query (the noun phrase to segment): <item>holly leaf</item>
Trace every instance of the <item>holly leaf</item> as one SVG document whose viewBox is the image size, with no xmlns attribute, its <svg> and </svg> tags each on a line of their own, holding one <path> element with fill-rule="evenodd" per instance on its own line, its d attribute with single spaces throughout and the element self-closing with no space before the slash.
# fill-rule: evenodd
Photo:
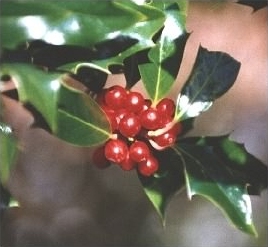
<svg viewBox="0 0 268 247">
<path fill-rule="evenodd" d="M 241 4 L 246 5 L 252 7 L 254 12 L 262 8 L 267 7 L 268 2 L 265 0 L 241 0 L 236 2 L 239 4 Z"/>
<path fill-rule="evenodd" d="M 149 96 L 152 100 L 154 105 L 156 103 L 168 93 L 174 83 L 179 69 L 183 54 L 185 44 L 189 35 L 185 30 L 185 20 L 184 11 L 181 11 L 179 3 L 172 3 L 160 2 L 158 7 L 163 9 L 166 15 L 166 20 L 165 20 L 163 29 L 160 34 L 160 36 L 154 47 L 150 49 L 148 53 L 149 63 L 139 64 L 139 69 L 142 81 L 147 91 Z"/>
<path fill-rule="evenodd" d="M 1 32 L 1 45 L 5 48 L 13 49 L 20 44 L 27 41 L 37 40 L 41 40 L 49 44 L 56 45 L 56 47 L 44 47 L 44 51 L 40 49 L 33 55 L 37 61 L 39 60 L 43 61 L 42 54 L 56 50 L 82 49 L 80 47 L 92 48 L 94 52 L 87 50 L 84 54 L 80 53 L 75 55 L 77 63 L 84 62 L 89 59 L 95 59 L 95 63 L 107 70 L 111 64 L 122 64 L 125 58 L 141 50 L 154 46 L 152 38 L 155 33 L 162 27 L 164 19 L 164 15 L 162 11 L 147 5 L 138 5 L 131 1 L 62 1 L 52 1 L 38 2 L 34 1 L 14 2 L 13 1 L 3 2 L 1 8 L 1 19 L 0 24 Z M 55 63 L 59 66 L 65 63 L 74 62 L 73 58 L 68 58 L 64 57 L 62 61 Z M 115 48 L 118 40 L 121 42 L 123 39 L 124 44 Z M 113 53 L 117 50 L 116 54 Z"/>
<path fill-rule="evenodd" d="M 129 1 L 125 2 L 119 1 L 49 1 L 42 2 L 30 1 L 19 2 L 10 1 L 1 3 L 1 28 L 2 32 L 1 39 L 1 44 L 5 47 L 10 48 L 14 48 L 19 44 L 28 40 L 42 40 L 48 43 L 58 45 L 69 44 L 83 46 L 91 46 L 99 42 L 116 37 L 120 34 L 135 38 L 151 45 L 153 44 L 149 36 L 142 35 L 139 38 L 139 34 L 143 34 L 144 28 L 142 24 L 147 21 L 159 19 L 163 19 L 163 14 L 158 10 L 142 5 L 139 6 Z"/>
<path fill-rule="evenodd" d="M 226 167 L 226 169 L 230 170 L 237 182 L 247 185 L 247 189 L 250 195 L 260 195 L 261 191 L 268 187 L 267 175 L 268 169 L 262 162 L 247 151 L 244 144 L 238 143 L 230 139 L 228 135 L 223 136 L 207 137 L 193 137 L 185 139 L 183 143 L 194 144 L 205 147 L 205 146 L 209 146 L 213 149 L 213 153 L 219 157 L 222 161 Z"/>
<path fill-rule="evenodd" d="M 110 136 L 111 128 L 106 116 L 97 103 L 88 95 L 67 85 L 62 75 L 58 73 L 53 73 L 45 72 L 29 65 L 21 64 L 4 64 L 1 68 L 1 74 L 8 74 L 13 77 L 17 87 L 19 96 L 19 100 L 25 104 L 29 104 L 39 112 L 47 123 L 52 133 L 64 140 L 75 145 L 86 146 L 96 145 L 105 142 Z"/>
<path fill-rule="evenodd" d="M 124 64 L 124 60 L 132 55 L 136 54 L 137 52 L 145 50 L 155 46 L 155 44 L 153 40 L 153 36 L 161 29 L 165 20 L 165 14 L 160 10 L 146 3 L 137 5 L 132 1 L 117 1 L 116 3 L 121 5 L 125 8 L 130 9 L 138 13 L 139 16 L 142 17 L 139 22 L 137 22 L 130 27 L 130 28 L 121 34 L 125 37 L 130 37 L 133 41 L 137 41 L 131 47 L 117 54 L 117 55 L 102 59 L 95 59 L 93 62 L 97 65 L 105 69 L 109 69 L 110 65 L 120 65 L 120 66 Z M 112 46 L 110 50 L 115 50 Z"/>
<path fill-rule="evenodd" d="M 175 194 L 184 187 L 185 183 L 184 178 L 183 165 L 180 159 L 175 152 L 171 149 L 167 149 L 155 154 L 158 160 L 160 165 L 160 169 L 154 176 L 148 177 L 143 176 L 138 173 L 139 178 L 143 187 L 144 191 L 156 210 L 162 221 L 165 225 L 165 212 L 168 204 Z"/>
<path fill-rule="evenodd" d="M 176 118 L 182 120 L 191 117 L 195 117 L 199 115 L 210 108 L 214 101 L 225 93 L 231 88 L 235 81 L 239 72 L 240 67 L 240 63 L 233 58 L 227 53 L 215 51 L 210 51 L 200 46 L 198 52 L 192 71 L 190 75 L 177 98 Z"/>
<path fill-rule="evenodd" d="M 136 53 L 130 56 L 124 60 L 124 74 L 126 81 L 126 87 L 129 89 L 137 83 L 141 78 L 139 70 L 139 66 L 140 64 L 149 63 L 148 54 L 149 49 L 146 50 L 143 50 Z"/>
<path fill-rule="evenodd" d="M 11 127 L 4 123 L 0 122 L 0 141 L 1 145 L 0 154 L 0 179 L 1 183 L 5 184 L 7 181 L 9 177 L 10 171 L 16 160 L 18 151 L 18 144 L 17 140 L 14 136 Z"/>
<path fill-rule="evenodd" d="M 11 198 L 11 196 L 8 190 L 1 184 L 0 185 L 0 217 L 2 218 L 4 210 L 4 209 L 8 208 Z"/>
<path fill-rule="evenodd" d="M 97 68 L 88 66 L 85 66 L 82 64 L 76 68 L 75 73 L 71 75 L 72 77 L 80 82 L 85 86 L 87 87 L 90 92 L 99 93 L 103 90 L 103 88 L 105 85 L 107 80 L 108 74 L 104 72 L 104 71 Z"/>
<path fill-rule="evenodd" d="M 246 178 L 247 177 L 241 178 L 241 174 L 237 173 L 235 168 L 231 167 L 227 162 L 231 161 L 232 166 L 244 166 L 244 170 L 240 168 L 240 173 L 248 174 L 247 173 L 248 162 L 253 162 L 252 167 L 255 163 L 260 167 L 260 162 L 249 154 L 241 145 L 231 141 L 226 136 L 213 139 L 208 137 L 198 138 L 187 138 L 179 143 L 174 148 L 181 158 L 185 168 L 185 178 L 188 197 L 191 199 L 193 195 L 199 195 L 209 200 L 216 205 L 237 228 L 249 234 L 257 235 L 252 219 L 251 202 L 247 190 L 248 182 Z M 231 149 L 236 146 L 235 150 Z"/>
</svg>

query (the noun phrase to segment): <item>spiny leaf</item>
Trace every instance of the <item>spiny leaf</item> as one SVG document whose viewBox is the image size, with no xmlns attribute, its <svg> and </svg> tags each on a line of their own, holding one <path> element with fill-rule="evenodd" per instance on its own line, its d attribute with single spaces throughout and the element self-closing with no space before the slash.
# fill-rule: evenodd
<svg viewBox="0 0 268 247">
<path fill-rule="evenodd" d="M 146 5 L 137 5 L 130 1 L 61 1 L 48 1 L 38 2 L 34 1 L 14 2 L 13 1 L 3 2 L 1 6 L 1 20 L 0 24 L 1 32 L 1 45 L 5 48 L 13 49 L 18 45 L 24 42 L 34 40 L 42 40 L 50 44 L 59 45 L 63 45 L 82 46 L 88 48 L 94 48 L 95 53 L 90 52 L 89 56 L 82 54 L 80 59 L 76 58 L 78 63 L 85 62 L 85 59 L 95 59 L 99 66 L 108 69 L 111 64 L 123 64 L 123 60 L 127 57 L 139 51 L 153 46 L 152 36 L 163 26 L 164 16 L 163 12 L 157 9 Z M 115 49 L 114 45 L 117 38 L 134 41 L 126 49 L 124 45 L 118 47 L 118 54 L 113 54 Z M 40 48 L 37 55 L 35 52 L 35 59 L 42 59 L 42 55 L 50 47 L 45 47 L 43 52 Z M 56 63 L 60 66 L 63 64 Z M 68 63 L 66 59 L 64 61 Z M 74 62 L 73 60 L 68 62 Z"/>
<path fill-rule="evenodd" d="M 148 49 L 140 51 L 129 57 L 124 60 L 124 74 L 126 81 L 126 87 L 129 89 L 137 83 L 141 78 L 139 70 L 139 65 L 142 64 L 147 63 L 149 62 L 148 57 L 148 50 L 150 49 Z"/>
<path fill-rule="evenodd" d="M 115 56 L 110 57 L 101 59 L 95 59 L 93 62 L 98 65 L 108 70 L 110 66 L 115 64 L 118 65 L 123 65 L 124 60 L 130 56 L 138 52 L 154 46 L 155 45 L 152 39 L 153 37 L 159 30 L 163 25 L 165 18 L 164 13 L 156 8 L 153 7 L 146 4 L 140 5 L 135 4 L 133 1 L 116 1 L 116 4 L 127 10 L 135 12 L 140 18 L 138 22 L 135 23 L 126 30 L 122 30 L 119 34 L 124 37 L 128 37 L 132 40 L 137 42 L 127 49 L 122 51 Z M 113 48 L 111 45 L 111 51 Z"/>
<path fill-rule="evenodd" d="M 230 139 L 228 135 L 223 136 L 207 137 L 196 137 L 186 138 L 188 139 L 183 141 L 193 145 L 204 146 L 210 146 L 213 150 L 214 154 L 218 156 L 223 162 L 227 169 L 231 171 L 237 182 L 247 185 L 247 189 L 250 194 L 256 195 L 260 195 L 261 191 L 267 187 L 267 176 L 268 168 L 262 162 L 247 151 L 244 144 L 238 143 Z"/>
<path fill-rule="evenodd" d="M 185 30 L 185 19 L 184 12 L 180 11 L 180 6 L 176 3 L 171 4 L 165 2 L 161 2 L 160 8 L 164 10 L 166 17 L 163 30 L 161 32 L 159 39 L 154 47 L 150 49 L 148 55 L 149 61 L 151 62 L 139 65 L 139 69 L 141 76 L 141 78 L 149 95 L 153 102 L 155 104 L 168 93 L 175 81 L 181 62 L 186 41 L 187 41 L 188 35 Z"/>
<path fill-rule="evenodd" d="M 147 196 L 152 203 L 157 212 L 161 218 L 164 225 L 165 221 L 165 212 L 169 202 L 172 198 L 179 190 L 183 188 L 185 183 L 184 179 L 182 162 L 175 152 L 171 149 L 167 149 L 163 151 L 155 154 L 160 164 L 160 170 L 154 176 L 150 177 L 145 177 L 139 174 L 139 178 L 142 184 L 144 190 Z"/>
<path fill-rule="evenodd" d="M 191 199 L 193 195 L 200 195 L 214 203 L 231 221 L 237 228 L 249 234 L 257 235 L 252 219 L 251 201 L 246 188 L 247 184 L 236 178 L 236 174 L 233 173 L 226 164 L 224 159 L 222 159 L 213 151 L 213 146 L 202 144 L 202 139 L 200 139 L 200 143 L 191 144 L 182 141 L 174 147 L 174 148 L 183 161 L 185 169 L 185 175 L 187 192 L 190 199 Z"/>
<path fill-rule="evenodd" d="M 5 184 L 7 181 L 9 177 L 10 171 L 16 160 L 18 151 L 18 143 L 16 139 L 13 134 L 13 132 L 10 126 L 9 126 L 4 123 L 0 122 L 0 142 L 1 146 L 0 153 L 0 179 L 1 183 Z"/>
<path fill-rule="evenodd" d="M 236 2 L 239 4 L 247 5 L 253 8 L 254 12 L 262 8 L 267 7 L 268 3 L 266 0 L 240 0 Z"/>
<path fill-rule="evenodd" d="M 111 132 L 110 125 L 104 113 L 95 101 L 89 96 L 82 92 L 68 86 L 64 82 L 63 76 L 58 73 L 50 73 L 42 71 L 29 65 L 21 64 L 6 64 L 1 66 L 1 73 L 11 75 L 17 84 L 17 87 L 20 101 L 26 104 L 29 104 L 35 108 L 43 117 L 53 133 L 60 138 L 75 145 L 88 146 L 99 144 L 105 142 L 109 137 Z"/>
<path fill-rule="evenodd" d="M 177 103 L 176 118 L 182 120 L 191 117 L 195 117 L 210 108 L 214 100 L 218 98 L 228 91 L 234 83 L 237 77 L 240 67 L 240 63 L 226 53 L 215 51 L 210 51 L 200 46 L 198 52 L 197 57 L 190 75 L 178 96 Z"/>
<path fill-rule="evenodd" d="M 101 70 L 96 68 L 93 68 L 89 66 L 84 66 L 83 64 L 77 68 L 74 75 L 72 75 L 73 78 L 79 81 L 84 85 L 87 87 L 90 92 L 99 93 L 103 90 L 103 88 L 105 85 L 107 80 L 108 74 Z"/>
<path fill-rule="evenodd" d="M 133 3 L 131 7 L 121 1 L 54 1 L 37 2 L 35 1 L 17 2 L 10 1 L 1 3 L 1 22 L 2 38 L 1 42 L 3 46 L 13 48 L 22 42 L 29 40 L 36 40 L 40 39 L 52 44 L 60 45 L 64 44 L 68 44 L 86 46 L 90 46 L 104 40 L 112 38 L 119 34 L 127 34 L 135 26 L 142 22 L 150 20 L 150 17 L 158 18 L 163 16 L 160 12 L 152 10 L 152 13 L 148 13 L 148 8 L 144 6 L 138 6 L 143 10 L 139 10 Z M 144 41 L 151 43 L 151 41 L 145 39 Z M 133 31 L 130 36 L 135 34 Z"/>
</svg>

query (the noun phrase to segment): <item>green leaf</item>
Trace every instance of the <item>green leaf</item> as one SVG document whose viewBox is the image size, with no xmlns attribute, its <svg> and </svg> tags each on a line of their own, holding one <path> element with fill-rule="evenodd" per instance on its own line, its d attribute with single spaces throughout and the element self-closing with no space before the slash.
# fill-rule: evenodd
<svg viewBox="0 0 268 247">
<path fill-rule="evenodd" d="M 135 4 L 131 1 L 117 1 L 116 3 L 121 5 L 128 9 L 135 11 L 140 16 L 144 16 L 140 20 L 131 26 L 125 31 L 121 35 L 132 38 L 132 39 L 138 41 L 129 48 L 121 52 L 117 55 L 105 59 L 97 60 L 92 61 L 97 65 L 105 69 L 109 69 L 110 65 L 123 65 L 124 60 L 130 56 L 138 52 L 155 46 L 155 44 L 152 39 L 155 34 L 161 29 L 165 20 L 165 16 L 163 11 L 157 9 L 152 6 L 146 5 L 148 4 L 138 5 Z"/>
<path fill-rule="evenodd" d="M 75 145 L 86 146 L 96 145 L 104 142 L 110 137 L 111 129 L 110 125 L 104 113 L 95 101 L 89 96 L 82 92 L 68 86 L 64 81 L 63 76 L 57 73 L 48 73 L 31 66 L 23 64 L 6 64 L 1 66 L 1 74 L 8 74 L 12 76 L 17 84 L 17 87 L 20 101 L 31 105 L 43 116 L 53 133 L 60 138 Z"/>
<path fill-rule="evenodd" d="M 183 161 L 185 168 L 185 175 L 187 192 L 190 199 L 191 199 L 193 195 L 200 195 L 214 203 L 235 226 L 246 233 L 257 236 L 257 233 L 253 224 L 252 217 L 251 201 L 247 191 L 247 184 L 238 179 L 236 175 L 229 169 L 224 160 L 215 153 L 213 147 L 204 143 L 204 139 L 200 138 L 195 144 L 191 144 L 182 141 L 174 147 L 174 148 Z"/>
<path fill-rule="evenodd" d="M 158 41 L 154 47 L 150 49 L 148 56 L 150 61 L 151 62 L 139 65 L 139 69 L 141 76 L 141 78 L 149 95 L 153 102 L 155 104 L 168 93 L 174 83 L 179 69 L 183 54 L 185 44 L 189 35 L 185 32 L 185 13 L 181 11 L 180 6 L 176 3 L 172 3 L 160 2 L 159 7 L 165 11 L 166 17 L 163 29 L 161 33 Z"/>
<path fill-rule="evenodd" d="M 225 53 L 216 51 L 210 51 L 200 46 L 192 71 L 189 77 L 178 96 L 177 103 L 177 113 L 176 119 L 185 119 L 191 117 L 195 117 L 202 113 L 210 108 L 214 100 L 218 98 L 228 91 L 234 83 L 236 79 L 239 72 L 240 67 L 240 63 L 233 58 L 229 55 Z"/>
<path fill-rule="evenodd" d="M 63 85 L 60 89 L 58 93 L 58 101 L 57 120 L 57 124 L 56 135 L 65 140 L 74 144 L 78 145 L 87 146 L 96 145 L 104 142 L 110 137 L 111 133 L 111 129 L 110 125 L 106 116 L 97 103 L 87 95 L 71 88 Z"/>
<path fill-rule="evenodd" d="M 162 27 L 164 19 L 164 14 L 157 9 L 146 5 L 137 5 L 130 1 L 61 1 L 29 1 L 17 2 L 13 1 L 3 2 L 1 6 L 1 19 L 0 23 L 1 33 L 1 45 L 6 48 L 13 49 L 18 45 L 29 40 L 42 40 L 48 43 L 56 45 L 72 45 L 88 47 L 92 47 L 98 43 L 120 37 L 125 37 L 136 42 L 128 49 L 110 58 L 104 59 L 98 62 L 101 67 L 108 69 L 109 64 L 116 63 L 122 63 L 123 59 L 130 55 L 135 53 L 140 50 L 145 49 L 154 45 L 152 38 L 155 33 Z M 78 61 L 79 63 L 86 61 Z"/>
<path fill-rule="evenodd" d="M 165 221 L 165 212 L 169 202 L 176 193 L 183 188 L 185 183 L 184 178 L 183 165 L 180 158 L 172 149 L 166 149 L 166 150 L 159 152 L 156 156 L 159 161 L 160 167 L 159 171 L 153 176 L 149 177 L 145 177 L 139 174 L 139 178 L 146 194 L 149 199 L 152 203 L 157 212 L 161 218 L 164 225 Z"/>
<path fill-rule="evenodd" d="M 261 191 L 267 188 L 267 176 L 268 168 L 258 159 L 248 152 L 243 144 L 234 141 L 229 139 L 228 134 L 223 136 L 207 137 L 194 137 L 188 138 L 184 142 L 201 146 L 210 146 L 213 150 L 214 154 L 218 156 L 222 161 L 226 167 L 226 169 L 230 170 L 238 183 L 245 184 L 247 185 L 247 189 L 250 194 L 256 195 L 260 195 Z"/>
<path fill-rule="evenodd" d="M 10 171 L 15 162 L 17 157 L 18 147 L 18 143 L 16 139 L 13 135 L 13 131 L 12 131 L 11 127 L 1 122 L 0 123 L 0 141 L 1 145 L 0 154 L 0 179 L 1 183 L 5 184 L 7 181 L 9 177 Z"/>
</svg>

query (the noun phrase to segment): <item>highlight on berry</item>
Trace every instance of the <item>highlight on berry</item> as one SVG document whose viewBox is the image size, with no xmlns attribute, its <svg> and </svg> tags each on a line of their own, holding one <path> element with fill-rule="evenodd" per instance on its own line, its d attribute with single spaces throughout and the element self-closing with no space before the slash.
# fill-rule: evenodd
<svg viewBox="0 0 268 247">
<path fill-rule="evenodd" d="M 103 146 L 96 148 L 93 155 L 93 161 L 96 166 L 100 168 L 105 168 L 112 164 L 119 165 L 122 169 L 127 171 L 135 169 L 143 176 L 151 176 L 156 173 L 159 167 L 159 163 L 154 153 L 162 150 L 173 145 L 176 141 L 178 136 L 182 133 L 182 126 L 180 122 L 174 122 L 175 110 L 175 104 L 173 100 L 169 98 L 162 98 L 154 107 L 150 99 L 145 99 L 141 93 L 134 91 L 130 91 L 119 85 L 115 85 L 104 89 L 97 95 L 96 100 L 108 118 L 114 136 L 106 142 Z"/>
</svg>

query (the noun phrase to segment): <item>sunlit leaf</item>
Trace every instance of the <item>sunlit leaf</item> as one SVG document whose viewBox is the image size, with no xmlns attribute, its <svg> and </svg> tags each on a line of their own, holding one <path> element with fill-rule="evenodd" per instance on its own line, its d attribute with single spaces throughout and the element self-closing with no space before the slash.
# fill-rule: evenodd
<svg viewBox="0 0 268 247">
<path fill-rule="evenodd" d="M 191 117 L 196 117 L 201 113 L 209 109 L 213 102 L 215 100 L 221 96 L 225 93 L 231 88 L 235 81 L 237 77 L 240 67 L 240 63 L 226 53 L 215 51 L 210 51 L 200 46 L 192 71 L 189 77 L 178 96 L 177 103 L 177 119 L 183 119 Z"/>
<path fill-rule="evenodd" d="M 246 184 L 249 193 L 255 195 L 260 195 L 261 191 L 267 187 L 267 178 L 268 168 L 258 159 L 248 152 L 243 144 L 234 141 L 229 138 L 227 134 L 223 136 L 207 137 L 197 137 L 187 138 L 187 143 L 195 145 L 204 146 L 210 146 L 213 150 L 214 154 L 218 156 L 222 161 L 226 167 L 226 168 L 230 170 L 235 178 L 236 181 L 242 184 Z M 186 140 L 183 141 L 186 142 Z"/>
<path fill-rule="evenodd" d="M 50 128 L 52 133 L 62 139 L 75 145 L 88 146 L 102 143 L 109 138 L 111 130 L 110 129 L 110 125 L 105 115 L 96 102 L 89 96 L 82 92 L 68 86 L 65 83 L 62 75 L 57 73 L 48 73 L 31 66 L 22 64 L 6 64 L 1 67 L 1 74 L 8 74 L 12 76 L 16 82 L 19 96 L 19 100 L 25 104 L 29 104 L 35 108 L 43 116 Z"/>
<path fill-rule="evenodd" d="M 127 10 L 132 11 L 138 16 L 139 16 L 139 20 L 135 24 L 131 26 L 127 29 L 120 32 L 120 35 L 123 35 L 125 37 L 129 37 L 133 40 L 136 40 L 137 42 L 127 49 L 119 53 L 118 55 L 102 59 L 94 60 L 94 63 L 104 68 L 108 69 L 110 65 L 114 64 L 123 65 L 123 61 L 128 57 L 144 49 L 153 47 L 155 45 L 152 39 L 155 34 L 161 29 L 165 20 L 165 16 L 163 11 L 148 5 L 146 3 L 142 5 L 138 5 L 131 1 L 116 1 L 116 4 Z M 111 46 L 111 51 L 114 48 Z"/>
<path fill-rule="evenodd" d="M 176 3 L 160 2 L 161 3 L 156 5 L 160 8 L 164 10 L 166 15 L 166 18 L 163 29 L 157 42 L 156 43 L 155 47 L 151 48 L 148 54 L 149 60 L 150 62 L 139 65 L 139 69 L 141 76 L 143 82 L 148 93 L 154 104 L 156 103 L 168 93 L 175 81 L 181 62 L 186 41 L 189 36 L 185 30 L 185 19 L 184 12 L 180 8 L 179 4 Z"/>
<path fill-rule="evenodd" d="M 124 59 L 138 51 L 155 45 L 152 39 L 153 35 L 162 27 L 164 19 L 164 15 L 161 10 L 145 5 L 137 5 L 130 1 L 52 1 L 25 1 L 21 2 L 13 1 L 4 1 L 1 5 L 0 25 L 1 33 L 1 45 L 5 48 L 14 49 L 17 45 L 30 40 L 42 40 L 50 44 L 57 45 L 73 45 L 94 48 L 95 53 L 94 57 L 82 55 L 79 60 L 78 54 L 75 55 L 78 63 L 83 62 L 88 59 L 93 59 L 95 56 L 95 63 L 99 63 L 99 66 L 108 69 L 110 64 L 122 64 Z M 119 39 L 117 38 L 135 41 L 127 48 L 123 45 L 118 47 L 118 54 L 113 54 L 115 49 L 113 40 Z M 53 48 L 45 47 L 43 52 L 41 48 L 34 54 L 36 60 L 43 60 L 41 55 Z M 71 57 L 69 62 L 74 62 Z M 68 63 L 68 59 L 62 62 Z"/>
<path fill-rule="evenodd" d="M 160 163 L 160 169 L 156 175 L 149 177 L 145 177 L 139 174 L 139 178 L 142 184 L 144 190 L 149 199 L 160 216 L 164 225 L 165 221 L 165 212 L 168 204 L 174 195 L 184 187 L 185 183 L 184 178 L 183 165 L 181 159 L 172 149 L 168 149 L 163 151 L 156 155 Z"/>
<path fill-rule="evenodd" d="M 0 123 L 0 142 L 1 146 L 0 151 L 0 179 L 1 183 L 5 184 L 7 181 L 9 177 L 10 171 L 16 160 L 18 151 L 18 143 L 16 139 L 13 134 L 11 127 L 1 122 Z"/>
<path fill-rule="evenodd" d="M 204 144 L 202 138 L 200 141 L 193 144 L 179 142 L 179 144 L 174 147 L 184 164 L 185 168 L 185 175 L 187 192 L 190 199 L 191 199 L 193 195 L 200 195 L 214 203 L 237 228 L 249 234 L 257 235 L 252 219 L 252 211 L 250 198 L 247 191 L 247 184 L 239 179 L 226 164 L 226 160 L 223 159 L 214 152 L 213 146 Z"/>
</svg>

